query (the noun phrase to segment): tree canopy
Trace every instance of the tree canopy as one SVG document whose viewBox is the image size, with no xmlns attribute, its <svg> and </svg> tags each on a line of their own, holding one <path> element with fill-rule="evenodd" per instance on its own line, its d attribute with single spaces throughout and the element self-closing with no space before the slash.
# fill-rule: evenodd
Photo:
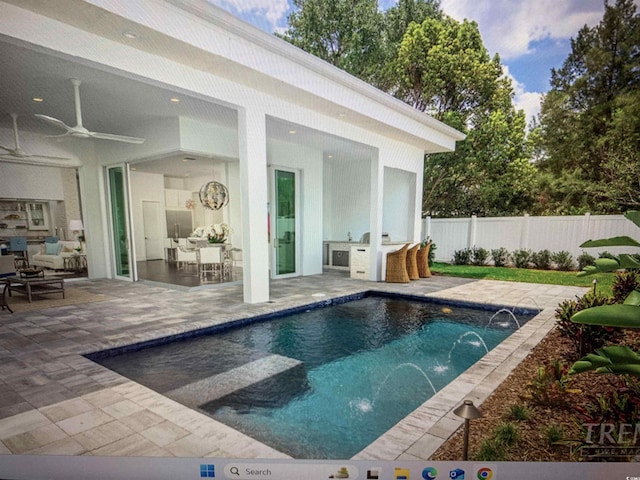
<svg viewBox="0 0 640 480">
<path fill-rule="evenodd" d="M 541 187 L 540 211 L 554 213 L 618 213 L 640 205 L 640 70 L 640 20 L 633 0 L 617 0 L 613 6 L 605 2 L 605 13 L 600 23 L 594 27 L 583 26 L 571 43 L 572 50 L 561 68 L 551 71 L 551 87 L 542 104 L 540 119 L 540 144 L 544 154 L 539 164 L 545 180 Z"/>
<path fill-rule="evenodd" d="M 294 10 L 289 19 L 289 27 L 282 38 L 372 84 L 424 112 L 467 134 L 467 139 L 458 143 L 455 153 L 425 155 L 423 214 L 442 216 L 491 215 L 584 213 L 617 213 L 640 206 L 640 22 L 633 0 L 617 0 L 613 6 L 605 0 L 605 14 L 597 27 L 583 27 L 571 44 L 572 49 L 562 67 L 551 71 L 551 88 L 544 98 L 540 115 L 527 135 L 524 113 L 513 107 L 514 92 L 511 81 L 505 77 L 499 55 L 490 57 L 475 22 L 459 22 L 443 14 L 439 0 L 402 0 L 384 12 L 379 11 L 377 0 L 293 0 Z"/>
</svg>

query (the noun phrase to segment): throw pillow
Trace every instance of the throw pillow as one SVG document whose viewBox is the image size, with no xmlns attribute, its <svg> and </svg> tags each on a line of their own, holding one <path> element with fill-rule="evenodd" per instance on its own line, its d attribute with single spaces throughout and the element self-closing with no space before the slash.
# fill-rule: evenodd
<svg viewBox="0 0 640 480">
<path fill-rule="evenodd" d="M 45 254 L 48 255 L 58 255 L 62 246 L 58 243 L 46 243 L 45 246 Z"/>
<path fill-rule="evenodd" d="M 75 251 L 74 249 L 67 245 L 64 245 L 63 249 L 62 250 L 63 253 L 71 253 Z"/>
</svg>

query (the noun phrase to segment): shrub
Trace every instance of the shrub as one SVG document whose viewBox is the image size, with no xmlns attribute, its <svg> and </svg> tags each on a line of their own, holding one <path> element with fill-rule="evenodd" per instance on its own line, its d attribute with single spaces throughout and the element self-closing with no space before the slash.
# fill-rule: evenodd
<svg viewBox="0 0 640 480">
<path fill-rule="evenodd" d="M 549 363 L 539 366 L 533 379 L 527 386 L 533 402 L 538 405 L 548 407 L 563 407 L 569 405 L 568 393 L 571 380 L 568 374 L 568 366 L 562 361 L 555 359 Z"/>
<path fill-rule="evenodd" d="M 640 273 L 635 270 L 627 270 L 629 271 L 618 272 L 612 286 L 613 297 L 615 303 L 622 303 L 631 292 L 632 291 L 640 288 Z"/>
<path fill-rule="evenodd" d="M 531 250 L 525 249 L 520 249 L 515 251 L 511 254 L 511 258 L 513 263 L 516 268 L 529 268 L 532 253 Z"/>
<path fill-rule="evenodd" d="M 533 253 L 531 257 L 531 261 L 536 268 L 542 270 L 549 270 L 551 266 L 551 261 L 552 253 L 546 249 L 541 251 Z"/>
<path fill-rule="evenodd" d="M 557 269 L 565 271 L 573 269 L 573 258 L 569 251 L 561 251 L 560 252 L 556 252 L 552 254 L 552 260 L 556 265 Z"/>
<path fill-rule="evenodd" d="M 512 404 L 509 409 L 508 418 L 514 420 L 521 421 L 525 421 L 530 418 L 530 414 L 529 410 L 525 404 Z"/>
<path fill-rule="evenodd" d="M 495 266 L 498 267 L 502 267 L 507 265 L 509 257 L 509 254 L 506 248 L 502 247 L 498 249 L 492 249 L 490 252 L 491 257 Z"/>
<path fill-rule="evenodd" d="M 575 323 L 571 321 L 571 317 L 580 310 L 593 307 L 612 303 L 612 301 L 605 296 L 598 293 L 589 292 L 582 297 L 576 300 L 566 300 L 559 304 L 558 308 L 555 310 L 556 326 L 561 336 L 569 339 L 574 347 L 571 358 L 579 358 L 610 342 L 614 341 L 620 337 L 620 330 L 615 328 Z"/>
<path fill-rule="evenodd" d="M 564 436 L 564 432 L 562 427 L 554 424 L 547 427 L 544 433 L 547 443 L 551 446 L 562 440 Z"/>
<path fill-rule="evenodd" d="M 486 265 L 489 257 L 489 253 L 486 249 L 479 247 L 474 247 L 471 252 L 472 256 L 472 264 L 478 266 Z"/>
<path fill-rule="evenodd" d="M 435 242 L 432 242 L 431 245 L 428 255 L 428 264 L 430 267 L 434 265 L 433 264 L 435 260 L 435 252 L 437 248 Z"/>
<path fill-rule="evenodd" d="M 508 422 L 506 423 L 502 423 L 495 428 L 494 435 L 495 444 L 506 447 L 512 446 L 516 444 L 520 437 L 520 432 L 518 427 L 512 423 Z"/>
<path fill-rule="evenodd" d="M 471 263 L 472 253 L 471 249 L 465 247 L 465 249 L 454 251 L 454 255 L 453 262 L 456 265 L 468 265 Z"/>
<path fill-rule="evenodd" d="M 616 256 L 611 253 L 607 251 L 603 251 L 598 254 L 598 258 L 615 259 L 616 259 Z"/>
<path fill-rule="evenodd" d="M 479 449 L 473 457 L 477 461 L 485 462 L 498 461 L 502 461 L 506 459 L 504 448 L 496 444 L 496 442 L 491 439 L 482 442 Z"/>
<path fill-rule="evenodd" d="M 579 256 L 577 257 L 578 267 L 579 270 L 581 270 L 588 266 L 594 265 L 596 258 L 586 252 L 584 252 Z"/>
</svg>

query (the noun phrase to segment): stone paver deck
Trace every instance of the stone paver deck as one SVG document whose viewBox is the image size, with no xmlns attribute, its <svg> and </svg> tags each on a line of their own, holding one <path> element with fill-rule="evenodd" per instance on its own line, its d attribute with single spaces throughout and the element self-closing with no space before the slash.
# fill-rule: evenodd
<svg viewBox="0 0 640 480">
<path fill-rule="evenodd" d="M 271 299 L 269 303 L 250 305 L 242 303 L 242 286 L 235 285 L 185 292 L 153 285 L 106 280 L 73 282 L 73 287 L 107 295 L 109 300 L 13 314 L 0 311 L 0 454 L 36 454 L 263 458 L 287 458 L 284 454 L 202 414 L 115 373 L 85 358 L 82 354 L 182 333 L 227 322 L 368 290 L 387 291 L 473 302 L 543 309 L 540 314 L 467 371 L 357 455 L 356 459 L 427 459 L 461 422 L 451 411 L 466 397 L 480 404 L 553 326 L 553 310 L 560 301 L 585 292 L 580 288 L 440 277 L 419 280 L 408 284 L 387 284 L 352 280 L 342 273 L 329 272 L 322 275 L 274 281 L 271 285 Z"/>
</svg>

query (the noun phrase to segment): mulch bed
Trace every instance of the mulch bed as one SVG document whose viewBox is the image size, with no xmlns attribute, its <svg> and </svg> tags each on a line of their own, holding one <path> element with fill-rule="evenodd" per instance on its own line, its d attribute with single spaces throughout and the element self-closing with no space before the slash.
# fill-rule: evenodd
<svg viewBox="0 0 640 480">
<path fill-rule="evenodd" d="M 498 447 L 498 461 L 580 461 L 585 459 L 580 454 L 579 443 L 586 437 L 582 428 L 583 420 L 578 418 L 574 407 L 587 404 L 590 396 L 601 394 L 617 389 L 618 376 L 610 374 L 597 374 L 590 372 L 572 376 L 569 388 L 576 393 L 567 393 L 559 397 L 565 399 L 565 405 L 542 406 L 533 404 L 528 387 L 536 376 L 539 365 L 547 365 L 554 359 L 562 359 L 562 352 L 572 352 L 571 343 L 554 329 L 543 339 L 510 375 L 481 406 L 483 417 L 470 422 L 469 460 L 479 459 L 478 454 L 482 443 L 494 436 L 496 427 L 507 422 L 517 426 L 519 439 L 513 445 Z M 463 429 L 459 428 L 453 436 L 437 450 L 431 458 L 435 460 L 448 461 L 462 459 L 462 447 Z M 525 405 L 529 414 L 528 420 L 516 420 L 511 417 L 511 408 L 514 404 Z M 548 439 L 549 426 L 555 426 L 561 428 L 564 444 L 551 444 Z M 640 343 L 640 332 L 627 330 L 622 343 L 637 347 Z M 570 366 L 574 359 L 565 359 L 565 364 Z"/>
</svg>

